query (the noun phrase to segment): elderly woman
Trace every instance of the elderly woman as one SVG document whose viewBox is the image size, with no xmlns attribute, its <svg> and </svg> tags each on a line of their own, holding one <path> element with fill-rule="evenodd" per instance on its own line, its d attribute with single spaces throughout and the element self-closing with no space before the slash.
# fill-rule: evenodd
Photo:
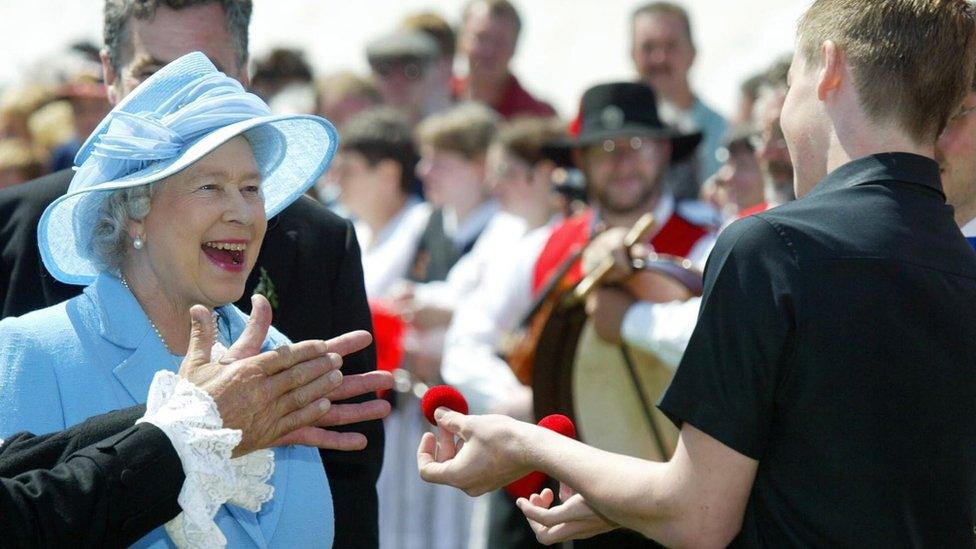
<svg viewBox="0 0 976 549">
<path fill-rule="evenodd" d="M 117 105 L 82 146 L 75 161 L 79 167 L 67 194 L 51 204 L 39 224 L 39 245 L 47 269 L 62 282 L 87 285 L 83 295 L 52 307 L 0 322 L 0 437 L 26 429 L 41 432 L 59 430 L 97 414 L 144 402 L 157 369 L 175 371 L 188 347 L 189 308 L 197 303 L 212 309 L 218 334 L 214 350 L 227 349 L 242 333 L 248 318 L 231 304 L 242 295 L 246 279 L 257 258 L 268 219 L 304 193 L 331 162 L 338 138 L 328 121 L 314 116 L 272 116 L 265 103 L 219 72 L 203 54 L 191 53 L 162 68 Z M 233 475 L 215 473 L 228 470 L 225 464 L 200 461 L 199 470 L 189 471 L 179 500 L 184 512 L 164 528 L 158 528 L 135 544 L 144 548 L 178 545 L 249 547 L 329 547 L 333 537 L 333 511 L 329 488 L 318 451 L 309 447 L 286 446 L 232 460 Z M 272 348 L 288 341 L 272 328 L 263 348 Z M 212 455 L 207 448 L 191 445 L 180 454 Z M 197 445 L 226 444 L 226 440 L 201 440 Z M 123 471 L 121 483 L 141 471 Z"/>
</svg>

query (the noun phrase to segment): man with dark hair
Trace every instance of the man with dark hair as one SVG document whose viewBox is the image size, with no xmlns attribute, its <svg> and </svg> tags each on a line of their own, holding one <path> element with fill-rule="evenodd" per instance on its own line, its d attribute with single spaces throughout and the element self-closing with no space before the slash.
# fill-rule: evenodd
<svg viewBox="0 0 976 549">
<path fill-rule="evenodd" d="M 246 286 L 245 296 L 257 290 L 268 295 L 275 310 L 276 326 L 293 340 L 324 339 L 358 329 L 372 329 L 364 293 L 359 249 L 352 225 L 309 198 L 301 198 L 270 222 L 261 253 Z M 247 31 L 252 6 L 250 0 L 159 0 L 153 1 L 107 0 L 105 6 L 105 47 L 101 54 L 109 101 L 115 105 L 138 84 L 168 62 L 190 51 L 203 51 L 221 71 L 247 85 Z M 65 170 L 0 193 L 0 296 L 3 316 L 18 315 L 69 299 L 79 293 L 82 287 L 59 284 L 42 266 L 37 245 L 37 222 L 47 205 L 65 192 L 73 172 Z M 366 450 L 354 453 L 322 452 L 335 504 L 337 546 L 375 546 L 378 540 L 376 483 L 382 462 L 383 442 L 381 421 L 373 421 L 354 427 L 369 439 Z M 375 352 L 371 347 L 348 358 L 345 368 L 347 374 L 360 374 L 374 369 Z M 247 312 L 251 301 L 246 297 L 236 304 Z"/>
<path fill-rule="evenodd" d="M 697 55 L 690 18 L 686 10 L 679 5 L 668 2 L 653 2 L 637 8 L 631 16 L 631 54 L 640 79 L 656 90 L 660 104 L 661 116 L 667 122 L 686 131 L 700 131 L 704 134 L 703 143 L 697 154 L 698 171 L 694 189 L 677 189 L 679 196 L 689 197 L 688 193 L 697 194 L 697 184 L 715 173 L 719 166 L 715 156 L 727 127 L 725 119 L 702 101 L 693 91 L 689 79 L 689 73 Z"/>
<path fill-rule="evenodd" d="M 668 545 L 765 547 L 808 546 L 890 547 L 897 546 L 969 547 L 973 543 L 976 491 L 976 369 L 976 257 L 954 223 L 934 160 L 936 140 L 972 85 L 976 58 L 976 10 L 967 0 L 816 0 L 801 20 L 781 122 L 795 170 L 794 186 L 799 200 L 736 222 L 721 235 L 708 261 L 699 322 L 661 407 L 682 429 L 672 460 L 662 464 L 600 452 L 543 429 L 498 417 L 463 416 L 442 409 L 436 413 L 440 426 L 464 439 L 461 449 L 427 435 L 417 454 L 422 476 L 479 493 L 534 470 L 548 472 L 579 492 L 554 508 L 551 491 L 519 502 L 540 539 L 548 542 L 589 535 L 624 525 Z"/>
<path fill-rule="evenodd" d="M 342 128 L 342 142 L 332 171 L 341 191 L 339 198 L 341 205 L 352 215 L 363 256 L 363 268 L 367 296 L 386 297 L 394 283 L 406 277 L 413 255 L 430 214 L 430 207 L 411 193 L 416 185 L 416 167 L 419 157 L 413 144 L 410 124 L 406 116 L 390 107 L 378 107 L 355 115 Z"/>
<path fill-rule="evenodd" d="M 552 116 L 556 114 L 551 105 L 534 97 L 524 89 L 511 71 L 510 64 L 514 56 L 519 35 L 522 29 L 522 21 L 515 7 L 507 0 L 470 0 L 464 8 L 459 32 L 459 51 L 467 59 L 468 71 L 467 77 L 454 79 L 454 92 L 459 99 L 479 101 L 495 109 L 503 118 L 508 119 L 518 116 Z"/>
</svg>

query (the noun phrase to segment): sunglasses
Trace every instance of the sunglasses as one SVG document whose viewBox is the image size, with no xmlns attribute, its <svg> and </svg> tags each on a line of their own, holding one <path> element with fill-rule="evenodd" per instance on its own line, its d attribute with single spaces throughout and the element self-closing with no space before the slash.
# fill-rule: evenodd
<svg viewBox="0 0 976 549">
<path fill-rule="evenodd" d="M 381 60 L 371 63 L 371 68 L 376 74 L 382 78 L 389 78 L 399 74 L 409 80 L 420 80 L 425 76 L 428 66 L 426 62 L 409 58 L 407 59 L 397 59 Z"/>
</svg>

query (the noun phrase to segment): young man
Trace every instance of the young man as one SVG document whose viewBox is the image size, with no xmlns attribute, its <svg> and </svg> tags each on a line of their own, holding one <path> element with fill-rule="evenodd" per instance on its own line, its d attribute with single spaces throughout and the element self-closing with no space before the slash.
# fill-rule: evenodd
<svg viewBox="0 0 976 549">
<path fill-rule="evenodd" d="M 621 524 L 670 545 L 719 546 L 734 542 L 741 546 L 970 546 L 973 539 L 976 447 L 971 443 L 976 421 L 976 261 L 944 201 L 934 152 L 936 139 L 970 87 L 976 60 L 976 12 L 966 0 L 817 0 L 801 20 L 782 124 L 795 170 L 796 202 L 742 220 L 723 232 L 710 258 L 700 320 L 661 408 L 681 425 L 680 443 L 671 462 L 660 464 L 600 452 L 539 428 L 498 417 L 466 417 L 444 410 L 437 412 L 443 436 L 423 439 L 417 458 L 423 477 L 480 493 L 535 469 L 551 474 L 579 492 L 551 511 L 551 492 L 521 503 L 539 537 L 547 541 L 589 535 Z M 446 435 L 459 434 L 465 443 L 459 452 Z"/>
<path fill-rule="evenodd" d="M 378 107 L 355 115 L 342 128 L 342 141 L 332 170 L 341 191 L 339 198 L 342 207 L 352 214 L 363 255 L 363 269 L 367 295 L 371 298 L 385 298 L 395 283 L 407 276 L 413 255 L 430 216 L 431 207 L 412 194 L 416 181 L 415 171 L 419 156 L 413 144 L 409 119 L 401 112 L 389 107 Z"/>
<path fill-rule="evenodd" d="M 352 226 L 311 199 L 301 198 L 270 222 L 258 261 L 244 291 L 248 297 L 259 288 L 272 298 L 277 327 L 294 340 L 329 338 L 352 330 L 372 328 L 363 285 L 361 259 Z M 148 2 L 129 0 L 105 0 L 103 68 L 109 101 L 114 104 L 166 63 L 194 50 L 204 52 L 222 72 L 247 84 L 248 28 L 252 8 L 250 0 L 157 0 Z M 64 170 L 18 187 L 0 191 L 0 305 L 3 316 L 15 316 L 69 299 L 81 292 L 82 287 L 58 283 L 43 268 L 37 244 L 37 222 L 47 205 L 65 192 L 74 172 Z M 353 453 L 322 452 L 335 503 L 337 546 L 375 546 L 377 541 L 377 501 L 374 487 L 380 471 L 383 451 L 382 422 L 372 421 L 355 427 L 370 440 L 365 451 Z M 344 372 L 355 375 L 375 369 L 375 353 L 372 347 L 347 359 Z M 237 303 L 244 311 L 250 311 L 250 300 L 246 297 Z"/>
</svg>

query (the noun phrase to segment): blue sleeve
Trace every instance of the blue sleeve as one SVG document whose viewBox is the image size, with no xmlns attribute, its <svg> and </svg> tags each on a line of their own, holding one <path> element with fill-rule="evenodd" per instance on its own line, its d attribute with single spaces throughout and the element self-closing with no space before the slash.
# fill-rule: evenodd
<svg viewBox="0 0 976 549">
<path fill-rule="evenodd" d="M 65 429 L 58 381 L 55 369 L 55 359 L 45 351 L 39 334 L 22 324 L 17 317 L 0 321 L 0 439 L 15 433 L 25 431 L 44 433 Z"/>
</svg>

